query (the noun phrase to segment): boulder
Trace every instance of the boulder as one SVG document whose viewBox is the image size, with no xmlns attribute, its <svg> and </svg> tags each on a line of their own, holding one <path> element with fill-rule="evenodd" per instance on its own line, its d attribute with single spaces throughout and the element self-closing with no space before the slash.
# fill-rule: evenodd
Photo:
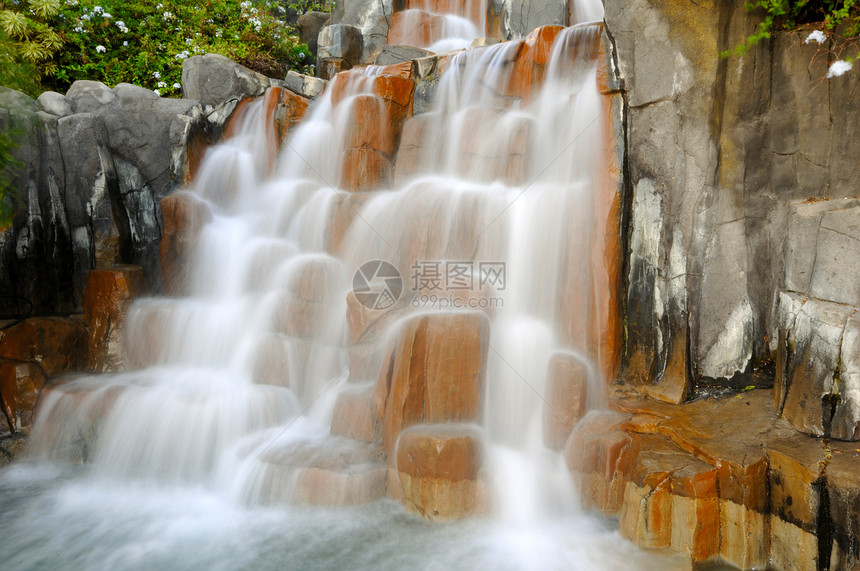
<svg viewBox="0 0 860 571">
<path fill-rule="evenodd" d="M 291 69 L 287 74 L 284 80 L 284 87 L 300 96 L 310 99 L 315 99 L 323 90 L 327 83 L 325 80 L 315 77 L 300 74 Z"/>
<path fill-rule="evenodd" d="M 336 403 L 331 428 L 331 435 L 341 436 L 369 443 L 378 441 L 380 436 L 379 421 L 372 409 L 372 404 L 374 388 L 372 382 L 364 385 L 350 386 L 339 393 Z"/>
<path fill-rule="evenodd" d="M 317 73 L 322 80 L 329 80 L 334 78 L 340 72 L 349 70 L 353 67 L 349 62 L 341 58 L 328 58 L 324 59 L 318 59 L 318 64 Z"/>
<path fill-rule="evenodd" d="M 382 441 L 386 451 L 391 452 L 402 430 L 415 424 L 449 422 L 476 421 L 480 419 L 483 387 L 485 383 L 489 337 L 489 321 L 484 313 L 474 312 L 438 313 L 409 317 L 400 323 L 384 355 L 374 394 L 374 409 L 382 424 Z"/>
<path fill-rule="evenodd" d="M 367 64 L 372 63 L 385 44 L 389 26 L 394 6 L 391 0 L 347 0 L 335 3 L 332 12 L 332 24 L 338 24 L 349 25 L 358 28 L 361 34 L 363 47 L 360 64 Z"/>
<path fill-rule="evenodd" d="M 94 372 L 117 371 L 123 369 L 125 364 L 122 349 L 125 317 L 129 306 L 133 300 L 146 292 L 145 279 L 141 268 L 134 266 L 119 266 L 111 270 L 92 270 L 89 274 L 84 296 L 84 318 L 88 331 L 88 369 Z"/>
<path fill-rule="evenodd" d="M 415 59 L 431 56 L 433 53 L 421 48 L 404 45 L 385 45 L 380 53 L 377 57 L 374 64 L 384 66 L 398 64 L 411 61 Z"/>
<path fill-rule="evenodd" d="M 30 427 L 33 421 L 36 404 L 40 393 L 47 380 L 45 373 L 39 365 L 33 362 L 18 361 L 0 357 L 0 401 L 11 432 L 16 432 Z"/>
<path fill-rule="evenodd" d="M 189 269 L 203 227 L 212 220 L 212 213 L 207 204 L 193 193 L 186 191 L 179 191 L 163 198 L 161 202 L 161 208 L 163 216 L 163 233 L 159 249 L 159 254 L 164 292 L 170 295 L 182 295 L 190 292 Z"/>
<path fill-rule="evenodd" d="M 215 107 L 230 101 L 238 102 L 249 97 L 261 96 L 267 88 L 273 85 L 273 81 L 261 74 L 248 69 L 219 54 L 206 54 L 187 58 L 182 65 L 182 92 L 184 98 L 198 101 L 205 106 Z"/>
<path fill-rule="evenodd" d="M 87 361 L 87 334 L 85 322 L 78 317 L 31 317 L 0 332 L 0 358 L 37 363 L 49 378 L 67 373 L 85 371 Z"/>
<path fill-rule="evenodd" d="M 317 59 L 322 60 L 336 58 L 344 60 L 352 66 L 360 64 L 362 56 L 362 38 L 361 31 L 353 25 L 336 24 L 324 27 L 319 33 Z"/>
<path fill-rule="evenodd" d="M 74 102 L 63 95 L 52 91 L 45 91 L 37 98 L 37 102 L 44 112 L 61 117 L 72 114 L 75 110 Z"/>
<path fill-rule="evenodd" d="M 484 513 L 487 509 L 487 496 L 486 485 L 480 477 L 483 460 L 482 433 L 472 425 L 444 424 L 415 426 L 402 432 L 390 457 L 388 472 L 388 497 L 401 501 L 408 511 L 418 514 L 431 521 L 447 521 Z"/>
<path fill-rule="evenodd" d="M 300 39 L 303 43 L 307 44 L 311 53 L 318 54 L 318 37 L 321 30 L 331 22 L 331 14 L 327 12 L 320 12 L 311 10 L 301 15 L 297 21 Z"/>
<path fill-rule="evenodd" d="M 589 365 L 583 358 L 571 353 L 558 352 L 552 355 L 548 365 L 543 416 L 543 433 L 545 446 L 560 451 L 567 441 L 575 425 L 587 412 L 589 380 Z"/>
<path fill-rule="evenodd" d="M 116 96 L 112 89 L 100 82 L 88 80 L 79 80 L 74 82 L 68 90 L 65 96 L 68 101 L 73 105 L 75 113 L 94 113 L 99 111 L 105 106 L 113 102 Z"/>
</svg>

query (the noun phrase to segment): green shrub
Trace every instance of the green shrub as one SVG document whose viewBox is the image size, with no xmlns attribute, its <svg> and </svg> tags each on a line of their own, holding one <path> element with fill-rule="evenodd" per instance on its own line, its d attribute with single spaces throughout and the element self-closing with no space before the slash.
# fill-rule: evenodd
<svg viewBox="0 0 860 571">
<path fill-rule="evenodd" d="M 6 2 L 0 2 L 0 28 L 5 36 L 4 40 L 7 44 L 4 50 L 14 52 L 15 56 L 14 60 L 25 60 L 33 65 L 32 70 L 36 80 L 55 71 L 56 67 L 52 60 L 65 42 L 59 31 L 61 0 L 13 0 Z"/>
<path fill-rule="evenodd" d="M 792 30 L 805 23 L 820 22 L 822 28 L 831 34 L 839 33 L 842 37 L 852 40 L 860 37 L 860 0 L 757 0 L 753 2 L 745 2 L 745 6 L 748 11 L 763 10 L 765 17 L 755 32 L 734 49 L 723 52 L 723 58 L 731 54 L 742 55 L 762 40 L 769 38 L 774 30 Z"/>
<path fill-rule="evenodd" d="M 156 90 L 162 95 L 180 95 L 182 60 L 194 55 L 206 53 L 220 53 L 252 69 L 273 77 L 283 77 L 290 68 L 309 74 L 313 67 L 313 58 L 306 45 L 300 43 L 290 27 L 276 16 L 282 9 L 276 3 L 232 0 L 200 0 L 191 3 L 180 0 L 162 0 L 158 2 L 139 0 L 66 0 L 60 13 L 59 33 L 68 43 L 55 58 L 56 72 L 45 84 L 58 91 L 65 91 L 72 82 L 79 79 L 99 80 L 109 85 L 126 82 Z"/>
</svg>

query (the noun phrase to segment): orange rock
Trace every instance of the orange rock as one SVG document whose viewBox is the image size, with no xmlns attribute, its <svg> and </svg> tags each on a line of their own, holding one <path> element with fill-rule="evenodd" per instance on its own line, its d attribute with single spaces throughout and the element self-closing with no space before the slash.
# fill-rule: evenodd
<svg viewBox="0 0 860 571">
<path fill-rule="evenodd" d="M 356 96 L 352 101 L 352 114 L 351 127 L 346 139 L 345 148 L 350 149 L 366 146 L 389 157 L 394 153 L 396 135 L 393 119 L 385 102 L 381 97 L 368 94 Z"/>
<path fill-rule="evenodd" d="M 87 333 L 84 321 L 77 317 L 31 317 L 5 330 L 0 333 L 0 357 L 14 360 L 35 362 L 40 365 L 49 378 L 66 373 L 85 370 L 87 358 Z"/>
<path fill-rule="evenodd" d="M 546 446 L 555 450 L 561 450 L 567 441 L 575 425 L 584 415 L 587 409 L 588 369 L 582 358 L 570 353 L 553 353 L 548 366 L 545 394 L 545 404 L 543 413 L 544 441 Z"/>
<path fill-rule="evenodd" d="M 280 145 L 286 138 L 299 124 L 306 114 L 308 109 L 310 100 L 289 90 L 282 90 L 277 109 L 275 113 L 275 123 Z"/>
<path fill-rule="evenodd" d="M 189 292 L 189 269 L 194 251 L 203 228 L 213 217 L 208 205 L 192 193 L 187 191 L 179 191 L 164 197 L 161 202 L 164 224 L 159 252 L 164 292 L 169 295 L 183 295 Z"/>
<path fill-rule="evenodd" d="M 146 288 L 144 275 L 142 269 L 136 266 L 118 266 L 109 270 L 91 270 L 88 275 L 84 296 L 84 319 L 88 328 L 88 369 L 95 372 L 114 371 L 122 369 L 124 364 L 121 346 L 126 312 L 133 299 L 143 294 Z"/>
<path fill-rule="evenodd" d="M 405 122 L 401 136 L 395 168 L 395 184 L 400 187 L 404 182 L 421 171 L 423 151 L 422 145 L 427 131 L 427 127 L 432 115 L 428 114 L 424 114 L 410 118 Z"/>
<path fill-rule="evenodd" d="M 336 403 L 331 428 L 331 434 L 365 442 L 374 442 L 378 441 L 380 434 L 379 420 L 372 410 L 373 384 L 365 386 L 348 387 L 339 394 Z"/>
<path fill-rule="evenodd" d="M 325 58 L 318 62 L 318 78 L 325 80 L 329 80 L 333 78 L 338 74 L 344 71 L 351 69 L 351 64 L 344 59 L 340 58 Z"/>
<path fill-rule="evenodd" d="M 283 339 L 277 334 L 267 334 L 258 342 L 252 358 L 252 378 L 254 383 L 278 386 L 289 387 L 289 368 L 288 351 Z"/>
<path fill-rule="evenodd" d="M 26 362 L 0 358 L 0 401 L 11 431 L 14 432 L 31 426 L 34 416 L 34 412 L 40 392 L 46 381 L 46 375 L 40 366 L 32 362 Z"/>
<path fill-rule="evenodd" d="M 390 160 L 380 152 L 368 147 L 346 149 L 343 155 L 343 163 L 340 187 L 352 191 L 366 191 L 379 189 L 389 185 L 393 174 L 393 166 Z"/>
<path fill-rule="evenodd" d="M 412 9 L 413 10 L 396 12 L 392 15 L 386 43 L 390 45 L 405 45 L 419 47 L 427 47 L 442 38 L 444 27 L 444 20 L 438 16 L 424 10 Z"/>
<path fill-rule="evenodd" d="M 378 338 L 392 322 L 402 316 L 402 309 L 405 305 L 403 296 L 394 306 L 386 310 L 375 310 L 367 307 L 359 302 L 352 291 L 347 294 L 347 319 L 350 330 L 350 343 L 354 344 L 371 341 Z"/>
<path fill-rule="evenodd" d="M 594 507 L 608 514 L 617 514 L 622 507 L 626 485 L 631 475 L 635 458 L 638 454 L 637 445 L 628 433 L 619 428 L 627 416 L 621 413 L 606 411 L 595 411 L 586 416 L 576 427 L 566 443 L 564 455 L 568 467 L 578 485 L 583 507 Z"/>
<path fill-rule="evenodd" d="M 388 482 L 388 496 L 403 502 L 407 510 L 417 513 L 430 520 L 451 520 L 484 512 L 486 508 L 486 490 L 479 478 L 483 460 L 483 455 L 480 430 L 470 425 L 445 424 L 437 425 L 416 426 L 402 432 L 389 461 Z"/>
<path fill-rule="evenodd" d="M 481 395 L 485 381 L 489 334 L 489 321 L 484 314 L 476 312 L 438 313 L 410 317 L 400 324 L 393 342 L 384 355 L 374 399 L 376 411 L 382 413 L 383 441 L 386 451 L 391 452 L 398 436 L 403 429 L 415 424 L 479 420 L 480 415 Z"/>
</svg>

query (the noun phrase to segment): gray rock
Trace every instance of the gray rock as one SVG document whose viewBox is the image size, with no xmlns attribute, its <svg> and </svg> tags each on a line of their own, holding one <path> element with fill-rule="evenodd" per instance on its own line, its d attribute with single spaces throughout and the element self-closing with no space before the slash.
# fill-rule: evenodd
<svg viewBox="0 0 860 571">
<path fill-rule="evenodd" d="M 317 59 L 322 60 L 337 58 L 345 60 L 351 65 L 357 65 L 361 63 L 362 53 L 362 38 L 361 31 L 354 26 L 343 24 L 337 24 L 324 27 L 319 33 Z"/>
<path fill-rule="evenodd" d="M 73 103 L 63 95 L 52 91 L 45 91 L 38 97 L 37 102 L 43 111 L 56 116 L 61 117 L 74 113 L 75 109 Z"/>
<path fill-rule="evenodd" d="M 524 37 L 537 27 L 547 25 L 567 25 L 569 20 L 569 11 L 568 0 L 488 0 L 488 33 L 507 39 L 516 39 Z"/>
<path fill-rule="evenodd" d="M 375 64 L 383 66 L 397 64 L 412 60 L 431 56 L 432 52 L 423 49 L 409 46 L 385 45 L 380 53 L 375 60 Z"/>
<path fill-rule="evenodd" d="M 399 0 L 344 0 L 336 3 L 332 15 L 332 23 L 350 25 L 359 29 L 362 36 L 362 55 L 358 63 L 368 64 L 373 62 L 386 44 L 391 15 L 395 12 L 395 4 L 398 4 L 398 9 L 402 9 L 403 3 Z"/>
<path fill-rule="evenodd" d="M 304 97 L 311 99 L 316 98 L 324 89 L 327 83 L 325 80 L 318 78 L 300 74 L 290 69 L 284 80 L 284 87 Z"/>
<path fill-rule="evenodd" d="M 154 100 L 160 98 L 154 91 L 138 86 L 126 83 L 120 83 L 114 87 L 113 91 L 119 98 L 125 101 L 134 100 Z"/>
<path fill-rule="evenodd" d="M 73 83 L 66 94 L 66 98 L 73 102 L 75 111 L 79 113 L 91 113 L 99 110 L 104 106 L 109 104 L 115 99 L 116 95 L 111 89 L 101 82 L 86 80 L 78 80 Z"/>
<path fill-rule="evenodd" d="M 189 58 L 183 61 L 182 72 L 182 90 L 184 98 L 200 101 L 204 106 L 214 107 L 230 101 L 240 101 L 245 98 L 259 96 L 272 84 L 269 78 L 246 68 L 219 54 L 207 54 Z"/>
<path fill-rule="evenodd" d="M 318 36 L 321 29 L 330 23 L 332 14 L 324 12 L 310 11 L 302 15 L 298 19 L 298 28 L 300 37 L 302 42 L 307 44 L 312 54 L 316 54 L 318 45 Z"/>
<path fill-rule="evenodd" d="M 780 328 L 774 401 L 775 407 L 794 428 L 807 434 L 843 440 L 860 440 L 860 316 L 858 307 L 805 298 L 796 294 L 782 292 L 780 296 L 779 309 Z"/>
</svg>

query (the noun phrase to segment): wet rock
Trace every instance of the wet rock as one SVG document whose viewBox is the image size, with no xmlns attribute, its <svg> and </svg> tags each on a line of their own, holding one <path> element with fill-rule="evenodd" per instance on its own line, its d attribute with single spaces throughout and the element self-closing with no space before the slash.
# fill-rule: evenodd
<svg viewBox="0 0 860 571">
<path fill-rule="evenodd" d="M 445 521 L 483 513 L 486 509 L 486 488 L 480 477 L 480 473 L 483 463 L 483 450 L 480 431 L 473 426 L 452 424 L 416 426 L 402 432 L 391 455 L 388 471 L 388 496 L 402 502 L 406 509 L 433 521 Z"/>
<path fill-rule="evenodd" d="M 554 25 L 564 26 L 568 24 L 568 7 L 566 3 L 549 0 L 510 0 L 509 4 L 505 3 L 504 29 L 502 31 L 503 37 L 512 38 L 523 37 L 539 26 Z"/>
<path fill-rule="evenodd" d="M 364 442 L 377 442 L 380 437 L 379 420 L 373 412 L 372 403 L 374 389 L 373 382 L 363 386 L 357 386 L 344 389 L 338 396 L 335 407 L 331 428 L 331 435 L 342 436 Z"/>
<path fill-rule="evenodd" d="M 87 361 L 87 333 L 84 321 L 77 317 L 32 317 L 0 332 L 0 357 L 13 360 L 33 362 L 41 366 L 47 376 L 52 377 L 67 373 L 85 371 Z"/>
<path fill-rule="evenodd" d="M 0 357 L 0 400 L 10 431 L 16 432 L 31 426 L 33 421 L 36 404 L 41 390 L 47 380 L 45 373 L 39 365 L 33 362 L 18 361 Z"/>
<path fill-rule="evenodd" d="M 0 437 L 0 467 L 8 465 L 24 457 L 27 447 L 28 439 L 26 435 L 18 433 Z"/>
<path fill-rule="evenodd" d="M 588 367 L 581 357 L 568 353 L 554 353 L 550 359 L 548 367 L 545 394 L 545 404 L 543 412 L 543 426 L 544 442 L 546 446 L 555 450 L 562 450 L 574 427 L 587 411 Z"/>
<path fill-rule="evenodd" d="M 141 268 L 133 266 L 120 266 L 110 270 L 92 270 L 89 274 L 84 296 L 84 318 L 88 331 L 88 369 L 94 372 L 117 371 L 123 369 L 125 364 L 122 352 L 122 343 L 126 313 L 132 301 L 146 292 L 145 279 Z"/>
<path fill-rule="evenodd" d="M 445 422 L 474 421 L 480 418 L 483 386 L 485 381 L 489 334 L 489 323 L 485 314 L 474 312 L 440 313 L 410 317 L 399 324 L 396 334 L 386 351 L 374 394 L 374 408 L 382 423 L 383 443 L 387 451 L 391 452 L 399 435 L 403 429 L 416 424 Z"/>
<path fill-rule="evenodd" d="M 384 66 L 398 64 L 425 57 L 432 55 L 429 51 L 419 48 L 406 45 L 385 45 L 376 59 L 375 64 Z"/>
<path fill-rule="evenodd" d="M 386 43 L 386 38 L 393 10 L 392 0 L 347 0 L 343 2 L 337 2 L 332 11 L 332 23 L 348 25 L 358 28 L 361 34 L 363 47 L 360 64 L 368 64 L 373 62 Z"/>
<path fill-rule="evenodd" d="M 159 254 L 164 292 L 170 295 L 181 295 L 189 293 L 190 264 L 203 228 L 212 218 L 211 210 L 206 203 L 190 192 L 181 191 L 162 198 L 161 207 L 163 218 L 163 232 L 159 250 Z"/>
<path fill-rule="evenodd" d="M 258 495 L 252 500 L 322 506 L 343 506 L 364 504 L 385 496 L 386 467 L 381 460 L 381 452 L 377 446 L 340 438 L 335 438 L 317 442 L 300 442 L 266 452 L 260 459 L 262 467 Z"/>
<path fill-rule="evenodd" d="M 319 76 L 322 80 L 329 80 L 334 78 L 339 73 L 351 69 L 352 65 L 344 59 L 340 58 L 328 58 L 324 59 L 320 58 L 318 61 L 318 69 L 317 69 Z"/>
<path fill-rule="evenodd" d="M 405 122 L 401 136 L 395 168 L 395 184 L 400 187 L 411 177 L 422 171 L 424 151 L 423 146 L 429 123 L 439 118 L 433 115 L 426 113 L 420 116 L 412 117 Z"/>
</svg>

